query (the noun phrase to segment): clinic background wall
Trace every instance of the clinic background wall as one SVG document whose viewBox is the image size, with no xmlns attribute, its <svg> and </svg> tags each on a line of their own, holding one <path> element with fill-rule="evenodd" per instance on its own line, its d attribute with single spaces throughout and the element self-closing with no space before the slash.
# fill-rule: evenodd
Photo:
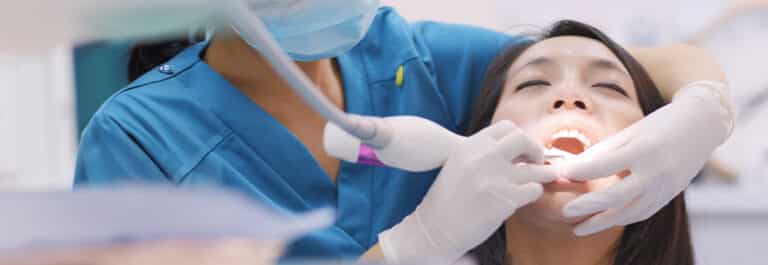
<svg viewBox="0 0 768 265">
<path fill-rule="evenodd" d="M 676 41 L 690 34 L 714 17 L 728 4 L 724 0 L 655 0 L 633 1 L 598 0 L 565 1 L 561 0 L 537 0 L 533 1 L 513 0 L 485 0 L 459 1 L 423 0 L 416 1 L 400 0 L 382 0 L 382 4 L 395 7 L 401 14 L 410 20 L 435 20 L 476 25 L 503 31 L 516 31 L 541 28 L 561 19 L 574 19 L 597 26 L 618 41 L 625 44 L 647 44 L 663 42 Z"/>
</svg>

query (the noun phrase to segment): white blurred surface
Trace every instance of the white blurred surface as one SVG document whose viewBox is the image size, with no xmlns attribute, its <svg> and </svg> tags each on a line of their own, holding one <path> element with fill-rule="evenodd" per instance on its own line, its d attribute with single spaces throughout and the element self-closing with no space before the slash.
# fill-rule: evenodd
<svg viewBox="0 0 768 265">
<path fill-rule="evenodd" d="M 75 148 L 75 116 L 71 47 L 62 46 L 35 54 L 14 55 L 0 52 L 0 148 L 0 190 L 19 189 L 67 189 L 71 187 Z"/>
<path fill-rule="evenodd" d="M 503 14 L 497 11 L 499 6 L 504 1 L 496 0 L 451 1 L 429 0 L 421 0 L 417 1 L 407 0 L 382 0 L 381 4 L 387 6 L 392 6 L 401 15 L 410 21 L 427 20 L 433 20 L 445 22 L 468 24 L 500 30 L 502 30 L 504 18 Z"/>
<path fill-rule="evenodd" d="M 40 50 L 45 50 L 61 45 L 69 45 L 107 37 L 131 37 L 163 34 L 186 29 L 187 25 L 194 25 L 211 18 L 211 4 L 217 1 L 198 0 L 31 0 L 4 0 L 0 5 L 0 32 L 3 36 L 3 40 L 0 44 L 0 51 L 7 50 L 21 51 L 34 53 Z"/>
<path fill-rule="evenodd" d="M 691 219 L 692 235 L 697 265 L 718 265 L 727 264 L 750 265 L 764 265 L 768 259 L 768 255 L 765 250 L 768 245 L 768 226 L 764 225 L 768 222 L 768 215 L 701 215 L 693 214 Z"/>
<path fill-rule="evenodd" d="M 716 152 L 716 157 L 734 168 L 742 177 L 739 184 L 743 189 L 768 191 L 768 141 L 764 136 L 768 130 L 768 79 L 765 74 L 764 62 L 768 59 L 768 28 L 768 0 L 765 7 L 724 21 L 722 25 L 714 28 L 699 44 L 711 51 L 721 63 L 732 86 L 731 96 L 736 108 L 736 127 L 732 137 Z"/>
<path fill-rule="evenodd" d="M 686 196 L 690 218 L 691 234 L 694 244 L 694 249 L 698 265 L 738 264 L 743 265 L 759 265 L 766 264 L 768 257 L 765 250 L 768 245 L 768 196 L 765 196 L 765 192 L 753 190 L 749 191 L 733 188 L 696 187 L 688 190 Z"/>
<path fill-rule="evenodd" d="M 101 187 L 90 189 L 81 187 L 76 194 L 68 191 L 58 192 L 12 192 L 0 193 L 0 212 L 4 213 L 4 218 L 0 218 L 0 252 L 51 247 L 68 247 L 82 245 L 113 243 L 121 240 L 135 241 L 173 239 L 200 239 L 233 238 L 282 241 L 295 238 L 315 230 L 332 225 L 334 218 L 333 210 L 322 209 L 300 214 L 291 214 L 267 207 L 245 195 L 231 190 L 207 187 L 190 187 L 164 186 L 155 184 L 148 186 L 135 184 L 107 189 Z"/>
<path fill-rule="evenodd" d="M 619 42 L 630 44 L 651 44 L 683 40 L 714 18 L 728 5 L 728 1 L 714 0 L 681 0 L 665 1 L 661 0 L 639 1 L 588 0 L 578 1 L 552 0 L 520 1 L 492 0 L 458 1 L 424 0 L 417 1 L 399 0 L 382 0 L 383 4 L 395 7 L 401 14 L 410 20 L 433 20 L 463 23 L 487 27 L 499 30 L 511 30 L 524 25 L 531 25 L 544 28 L 560 19 L 575 19 L 596 26 L 610 35 Z"/>
</svg>

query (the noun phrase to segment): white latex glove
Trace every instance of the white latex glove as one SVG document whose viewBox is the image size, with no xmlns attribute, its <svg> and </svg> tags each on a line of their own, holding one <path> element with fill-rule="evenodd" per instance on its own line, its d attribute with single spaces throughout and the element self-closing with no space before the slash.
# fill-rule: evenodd
<svg viewBox="0 0 768 265">
<path fill-rule="evenodd" d="M 517 163 L 522 161 L 535 162 L 542 162 L 544 148 L 535 140 L 525 135 L 522 131 L 509 121 L 501 121 L 464 140 L 450 152 L 448 160 L 418 207 L 400 223 L 390 229 L 379 234 L 379 244 L 388 263 L 396 264 L 421 264 L 425 261 L 455 262 L 469 250 L 486 240 L 516 209 L 539 198 L 543 191 L 541 183 L 549 182 L 556 179 L 557 173 L 555 169 L 541 165 Z"/>
<path fill-rule="evenodd" d="M 675 96 L 672 102 L 656 111 L 617 134 L 595 145 L 583 153 L 569 160 L 561 166 L 561 174 L 569 179 L 586 180 L 613 175 L 625 169 L 629 169 L 631 173 L 618 184 L 580 196 L 565 206 L 563 212 L 566 217 L 585 216 L 601 212 L 576 227 L 574 232 L 578 235 L 588 235 L 616 226 L 632 224 L 649 218 L 685 189 L 693 178 L 711 156 L 712 152 L 727 139 L 732 128 L 733 116 L 725 94 L 725 84 L 708 81 L 698 81 L 685 86 Z"/>
</svg>

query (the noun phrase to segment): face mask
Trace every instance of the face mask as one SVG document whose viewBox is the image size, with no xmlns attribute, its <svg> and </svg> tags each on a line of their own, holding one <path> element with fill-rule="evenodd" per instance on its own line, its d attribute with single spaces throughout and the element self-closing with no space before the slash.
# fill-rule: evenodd
<svg viewBox="0 0 768 265">
<path fill-rule="evenodd" d="M 380 0 L 245 0 L 253 13 L 261 19 L 280 45 L 295 61 L 313 61 L 325 58 L 335 57 L 353 48 L 366 34 L 375 15 Z"/>
</svg>

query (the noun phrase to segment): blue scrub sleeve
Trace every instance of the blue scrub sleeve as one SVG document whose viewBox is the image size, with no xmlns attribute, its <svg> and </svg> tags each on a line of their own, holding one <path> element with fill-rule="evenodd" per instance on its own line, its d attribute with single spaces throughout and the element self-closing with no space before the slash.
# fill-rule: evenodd
<svg viewBox="0 0 768 265">
<path fill-rule="evenodd" d="M 82 135 L 79 152 L 77 157 L 75 175 L 75 186 L 84 185 L 112 184 L 116 181 L 125 182 L 168 182 L 168 179 L 156 163 L 132 137 L 112 118 L 106 115 L 96 114 Z"/>
<path fill-rule="evenodd" d="M 453 120 L 455 128 L 463 132 L 466 128 L 472 109 L 473 104 L 479 94 L 486 71 L 493 59 L 506 47 L 527 41 L 528 37 L 514 36 L 491 30 L 465 25 L 430 22 L 426 21 L 413 24 L 414 34 L 421 37 L 429 52 L 438 85 L 444 96 Z"/>
</svg>

